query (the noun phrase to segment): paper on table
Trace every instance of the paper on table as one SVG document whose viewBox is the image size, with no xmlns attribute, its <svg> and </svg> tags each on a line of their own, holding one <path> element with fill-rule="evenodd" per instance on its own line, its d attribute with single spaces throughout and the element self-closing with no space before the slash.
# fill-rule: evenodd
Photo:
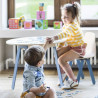
<svg viewBox="0 0 98 98">
<path fill-rule="evenodd" d="M 42 37 L 44 36 L 40 37 L 27 37 L 21 38 L 11 39 L 7 41 L 6 40 L 6 44 L 15 45 L 39 45 L 40 43 L 40 45 L 45 43 L 46 37 Z M 68 39 L 66 38 L 62 38 L 64 39 L 56 40 L 52 43 L 54 44 L 61 43 L 66 41 Z"/>
<path fill-rule="evenodd" d="M 53 44 L 65 42 L 67 39 L 68 38 L 62 38 L 64 39 L 56 40 L 52 43 L 55 43 Z"/>
</svg>

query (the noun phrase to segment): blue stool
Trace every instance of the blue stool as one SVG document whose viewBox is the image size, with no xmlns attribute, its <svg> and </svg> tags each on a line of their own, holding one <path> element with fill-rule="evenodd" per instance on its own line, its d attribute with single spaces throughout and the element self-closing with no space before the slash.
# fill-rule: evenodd
<svg viewBox="0 0 98 98">
<path fill-rule="evenodd" d="M 91 77 L 92 83 L 95 84 L 95 80 L 94 76 L 90 62 L 90 58 L 85 58 L 87 59 L 83 58 L 85 59 L 79 59 L 77 60 L 77 64 L 79 71 L 77 77 L 78 83 L 80 81 L 80 77 L 82 77 L 82 79 L 84 79 L 83 70 L 82 72 L 83 68 L 83 64 L 85 60 L 87 62 L 87 66 Z"/>
<path fill-rule="evenodd" d="M 84 78 L 83 71 L 82 73 L 83 68 L 83 64 L 85 60 L 87 64 L 87 65 L 91 78 L 93 84 L 95 84 L 95 80 L 94 75 L 92 69 L 92 67 L 90 63 L 90 58 L 97 56 L 96 55 L 96 48 L 95 35 L 93 32 L 86 32 L 84 37 L 84 41 L 87 43 L 86 52 L 85 56 L 81 59 L 82 58 L 78 59 L 77 60 L 77 65 L 79 70 L 77 78 L 78 81 L 80 81 L 80 76 L 81 74 L 83 79 Z"/>
<path fill-rule="evenodd" d="M 77 77 L 78 83 L 79 81 L 78 77 L 79 79 L 81 77 L 83 79 L 84 79 L 84 75 L 82 70 L 83 68 L 83 63 L 82 61 L 80 65 L 80 61 L 77 60 L 77 65 L 79 70 L 78 74 L 80 75 L 78 76 Z M 72 61 L 70 61 L 69 64 L 72 68 Z M 81 73 L 82 74 L 80 74 L 80 73 Z"/>
<path fill-rule="evenodd" d="M 95 80 L 92 69 L 90 62 L 90 59 L 86 59 L 88 58 L 84 59 L 79 59 L 77 60 L 77 64 L 79 71 L 77 77 L 78 82 L 80 82 L 80 76 L 83 80 L 84 78 L 83 69 L 83 65 L 85 59 L 88 65 L 89 72 L 92 80 L 92 83 L 95 84 Z M 53 47 L 54 51 L 54 56 L 57 69 L 59 81 L 60 81 L 60 87 L 62 87 L 64 85 L 63 82 L 61 73 L 59 64 L 58 63 L 58 58 L 57 54 L 56 47 Z M 70 66 L 72 66 L 72 61 L 69 62 Z M 65 79 L 68 80 L 68 77 Z"/>
</svg>

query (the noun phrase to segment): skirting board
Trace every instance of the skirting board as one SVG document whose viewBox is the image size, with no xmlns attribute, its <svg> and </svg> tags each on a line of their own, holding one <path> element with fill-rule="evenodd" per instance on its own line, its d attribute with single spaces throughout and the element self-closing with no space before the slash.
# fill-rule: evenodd
<svg viewBox="0 0 98 98">
<path fill-rule="evenodd" d="M 45 63 L 44 68 L 56 68 L 56 65 L 54 64 L 46 64 Z M 98 69 L 98 64 L 96 65 L 92 65 L 93 70 L 94 69 Z M 73 68 L 77 69 L 78 68 L 77 65 L 72 65 L 72 69 Z M 18 68 L 19 67 L 24 67 L 24 64 L 19 64 Z M 13 66 L 15 65 L 10 63 L 9 67 L 15 67 Z M 83 67 L 84 69 L 87 68 L 87 65 L 84 65 Z"/>
</svg>

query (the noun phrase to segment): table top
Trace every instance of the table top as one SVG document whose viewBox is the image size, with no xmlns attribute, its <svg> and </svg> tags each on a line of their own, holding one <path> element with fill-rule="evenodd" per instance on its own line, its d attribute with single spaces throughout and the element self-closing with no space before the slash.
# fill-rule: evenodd
<svg viewBox="0 0 98 98">
<path fill-rule="evenodd" d="M 6 41 L 6 44 L 13 45 L 43 45 L 45 43 L 46 39 L 47 36 L 41 36 L 39 37 L 27 37 L 19 38 L 11 39 Z M 65 38 L 61 40 L 57 40 L 53 42 L 55 44 L 60 43 L 66 41 L 66 38 Z"/>
</svg>

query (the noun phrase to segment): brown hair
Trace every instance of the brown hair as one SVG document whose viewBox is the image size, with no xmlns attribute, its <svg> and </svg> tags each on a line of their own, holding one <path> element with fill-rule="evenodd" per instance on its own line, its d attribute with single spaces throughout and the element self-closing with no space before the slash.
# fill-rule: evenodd
<svg viewBox="0 0 98 98">
<path fill-rule="evenodd" d="M 70 3 L 66 4 L 62 7 L 61 8 L 62 13 L 64 11 L 62 10 L 67 10 L 68 14 L 70 11 L 72 14 L 72 18 L 77 20 L 77 21 L 80 25 L 80 4 L 78 2 L 74 2 L 73 4 Z"/>
<path fill-rule="evenodd" d="M 32 66 L 36 66 L 39 61 L 41 61 L 45 53 L 45 49 L 44 51 L 43 47 L 35 45 L 36 46 L 33 46 L 27 49 L 24 55 L 24 59 L 28 64 Z"/>
</svg>

